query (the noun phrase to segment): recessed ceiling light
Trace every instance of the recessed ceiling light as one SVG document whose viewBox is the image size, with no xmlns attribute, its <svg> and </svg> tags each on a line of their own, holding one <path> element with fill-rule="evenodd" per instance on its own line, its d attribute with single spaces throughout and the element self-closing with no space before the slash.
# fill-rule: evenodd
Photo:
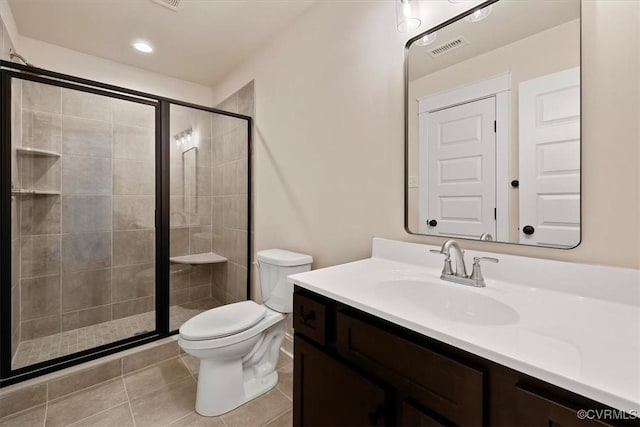
<svg viewBox="0 0 640 427">
<path fill-rule="evenodd" d="M 149 53 L 153 52 L 153 48 L 152 47 L 149 43 L 142 41 L 137 41 L 133 43 L 133 47 L 140 52 L 145 53 Z"/>
</svg>

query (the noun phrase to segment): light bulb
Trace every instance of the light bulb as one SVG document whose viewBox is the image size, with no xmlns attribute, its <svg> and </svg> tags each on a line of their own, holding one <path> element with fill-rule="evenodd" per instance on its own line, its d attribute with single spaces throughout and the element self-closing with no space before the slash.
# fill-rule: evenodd
<svg viewBox="0 0 640 427">
<path fill-rule="evenodd" d="M 397 29 L 401 32 L 410 32 L 420 27 L 421 21 L 417 10 L 418 8 L 418 3 L 414 0 L 396 0 L 396 11 Z"/>
<path fill-rule="evenodd" d="M 471 14 L 463 19 L 467 20 L 466 21 L 475 23 L 483 20 L 489 16 L 492 10 L 492 5 L 490 5 L 486 7 L 475 11 Z"/>
<path fill-rule="evenodd" d="M 410 18 L 411 16 L 411 7 L 408 1 L 406 0 L 402 0 L 402 6 L 403 16 L 406 18 Z"/>
<path fill-rule="evenodd" d="M 133 43 L 133 47 L 140 52 L 145 53 L 151 53 L 153 52 L 153 48 L 149 43 L 140 40 Z"/>
<path fill-rule="evenodd" d="M 415 43 L 419 46 L 426 46 L 431 44 L 436 40 L 437 36 L 437 32 L 433 32 L 424 36 Z"/>
</svg>

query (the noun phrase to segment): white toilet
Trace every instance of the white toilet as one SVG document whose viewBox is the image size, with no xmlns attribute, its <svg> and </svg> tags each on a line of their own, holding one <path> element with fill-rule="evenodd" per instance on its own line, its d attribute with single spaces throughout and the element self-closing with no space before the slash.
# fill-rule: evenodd
<svg viewBox="0 0 640 427">
<path fill-rule="evenodd" d="M 293 300 L 293 286 L 287 282 L 287 276 L 310 270 L 312 256 L 277 249 L 259 251 L 256 256 L 260 273 L 260 283 L 264 305 L 260 305 L 252 301 L 244 301 L 215 308 L 197 315 L 183 324 L 179 331 L 179 345 L 187 353 L 200 359 L 196 404 L 196 412 L 205 416 L 221 415 L 266 392 L 277 384 L 278 377 L 275 369 L 285 331 L 285 314 L 292 312 Z"/>
</svg>

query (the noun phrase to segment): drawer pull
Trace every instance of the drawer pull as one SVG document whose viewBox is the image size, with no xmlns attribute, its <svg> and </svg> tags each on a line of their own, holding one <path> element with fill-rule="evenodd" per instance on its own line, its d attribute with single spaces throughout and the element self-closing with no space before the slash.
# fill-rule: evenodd
<svg viewBox="0 0 640 427">
<path fill-rule="evenodd" d="M 326 320 L 327 308 L 326 304 L 316 299 L 305 296 L 295 292 L 294 297 L 294 305 L 293 324 L 296 334 L 300 334 L 320 345 L 326 345 Z"/>
<path fill-rule="evenodd" d="M 307 325 L 309 321 L 315 320 L 316 314 L 315 316 L 315 311 L 311 311 L 306 314 L 304 312 L 304 307 L 301 307 L 300 310 L 300 317 L 299 315 L 300 320 L 303 324 Z"/>
</svg>

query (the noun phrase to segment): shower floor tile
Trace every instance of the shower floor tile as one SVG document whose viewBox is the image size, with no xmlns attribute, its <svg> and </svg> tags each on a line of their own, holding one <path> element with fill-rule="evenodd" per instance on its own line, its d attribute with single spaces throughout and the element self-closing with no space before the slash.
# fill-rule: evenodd
<svg viewBox="0 0 640 427">
<path fill-rule="evenodd" d="M 179 329 L 181 325 L 194 316 L 204 311 L 223 305 L 223 304 L 214 298 L 208 298 L 188 303 L 170 307 L 170 329 L 173 330 Z"/>
<path fill-rule="evenodd" d="M 16 369 L 67 355 L 131 337 L 155 330 L 155 312 L 144 313 L 60 333 L 20 342 L 12 362 L 12 368 Z M 204 311 L 222 305 L 218 301 L 212 298 L 202 300 L 182 305 L 172 306 L 170 310 L 170 329 L 177 329 L 188 319 Z"/>
</svg>

